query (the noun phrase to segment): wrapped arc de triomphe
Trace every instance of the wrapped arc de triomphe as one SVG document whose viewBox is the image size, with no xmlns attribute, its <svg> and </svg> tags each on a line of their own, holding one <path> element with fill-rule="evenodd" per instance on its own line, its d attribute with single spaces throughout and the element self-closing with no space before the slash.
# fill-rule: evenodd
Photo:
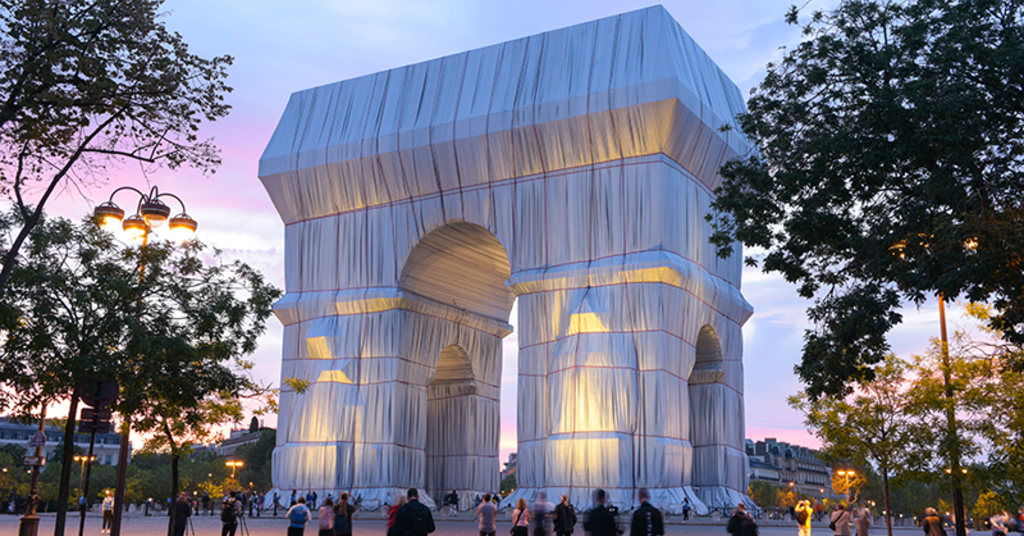
<svg viewBox="0 0 1024 536">
<path fill-rule="evenodd" d="M 707 215 L 723 162 L 750 151 L 734 120 L 746 108 L 737 88 L 661 6 L 641 10 L 294 93 L 260 161 L 259 175 L 285 224 L 286 292 L 275 309 L 285 328 L 281 377 L 309 381 L 305 389 L 282 391 L 272 481 L 283 497 L 316 489 L 320 497 L 350 490 L 371 508 L 414 486 L 435 498 L 455 488 L 465 503 L 499 488 L 499 397 L 502 338 L 510 334 L 509 311 L 518 297 L 518 488 L 506 502 L 545 490 L 554 498 L 565 492 L 578 507 L 589 508 L 591 490 L 604 487 L 615 505 L 634 505 L 636 488 L 649 487 L 655 504 L 676 512 L 684 496 L 700 511 L 746 499 L 741 327 L 753 310 L 740 293 L 741 256 L 719 259 L 708 241 Z"/>
</svg>

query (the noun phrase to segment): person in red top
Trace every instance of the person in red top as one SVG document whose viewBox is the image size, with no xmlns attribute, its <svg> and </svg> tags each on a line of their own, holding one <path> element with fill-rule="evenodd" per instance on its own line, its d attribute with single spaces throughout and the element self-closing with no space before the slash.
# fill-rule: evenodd
<svg viewBox="0 0 1024 536">
<path fill-rule="evenodd" d="M 398 511 L 406 502 L 406 495 L 400 493 L 396 498 L 395 503 L 389 507 L 388 511 L 387 532 L 387 536 L 398 536 L 395 526 Z"/>
</svg>

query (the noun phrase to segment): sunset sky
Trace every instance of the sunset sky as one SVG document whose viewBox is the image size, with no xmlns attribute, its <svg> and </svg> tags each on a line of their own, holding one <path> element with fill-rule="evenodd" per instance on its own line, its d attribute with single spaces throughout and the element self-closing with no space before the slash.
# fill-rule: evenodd
<svg viewBox="0 0 1024 536">
<path fill-rule="evenodd" d="M 194 52 L 207 57 L 229 53 L 236 59 L 229 72 L 231 116 L 205 128 L 202 134 L 215 137 L 225 164 L 214 176 L 204 177 L 191 169 L 145 175 L 136 166 L 125 165 L 105 183 L 85 189 L 69 187 L 49 205 L 49 213 L 79 219 L 121 185 L 156 185 L 183 198 L 199 226 L 200 239 L 222 249 L 228 258 L 240 258 L 264 271 L 271 280 L 283 288 L 284 227 L 257 177 L 257 163 L 292 92 L 649 6 L 648 2 L 625 0 L 492 1 L 304 0 L 169 0 L 165 5 L 167 26 L 183 34 Z M 801 389 L 792 369 L 799 359 L 808 303 L 797 297 L 794 288 L 778 278 L 749 268 L 744 272 L 743 291 L 756 313 L 744 327 L 747 437 L 758 439 L 768 436 L 816 447 L 817 442 L 804 431 L 800 415 L 788 408 L 785 398 Z M 793 0 L 689 0 L 662 4 L 746 94 L 762 77 L 767 63 L 781 57 L 783 47 L 798 42 L 800 29 L 785 24 L 782 17 Z M 894 351 L 904 356 L 925 350 L 929 338 L 938 334 L 937 308 L 932 302 L 919 310 L 909 306 L 904 312 L 905 322 L 890 338 Z M 502 461 L 515 449 L 516 339 L 515 333 L 505 340 L 502 394 Z M 254 358 L 261 380 L 279 382 L 282 326 L 274 318 Z M 807 9 L 827 9 L 834 1 L 812 1 Z"/>
</svg>

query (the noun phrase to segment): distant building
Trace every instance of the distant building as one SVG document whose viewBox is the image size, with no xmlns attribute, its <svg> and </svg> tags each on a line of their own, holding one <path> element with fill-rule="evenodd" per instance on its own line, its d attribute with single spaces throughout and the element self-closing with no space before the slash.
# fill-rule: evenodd
<svg viewBox="0 0 1024 536">
<path fill-rule="evenodd" d="M 751 481 L 766 481 L 781 486 L 791 486 L 798 492 L 820 498 L 831 497 L 831 468 L 819 459 L 817 450 L 778 441 L 774 438 L 767 438 L 762 441 L 745 440 L 749 463 L 748 472 Z"/>
<path fill-rule="evenodd" d="M 260 438 L 262 434 L 262 430 L 250 433 L 249 429 L 242 429 L 240 430 L 232 430 L 229 435 L 229 438 L 223 441 L 216 446 L 216 453 L 225 457 L 232 457 L 240 447 L 257 442 Z"/>
<path fill-rule="evenodd" d="M 517 465 L 517 453 L 514 452 L 509 454 L 508 462 L 504 464 L 505 468 L 500 472 L 500 477 L 503 481 L 507 477 L 515 474 Z"/>
<path fill-rule="evenodd" d="M 35 451 L 30 445 L 30 439 L 38 430 L 38 424 L 25 425 L 13 421 L 7 417 L 0 417 L 0 447 L 7 445 L 14 445 L 25 449 L 26 455 L 34 455 Z M 116 466 L 118 462 L 121 436 L 115 433 L 96 434 L 93 449 L 93 453 L 98 464 Z M 44 452 L 47 459 L 53 459 L 55 451 L 64 436 L 64 429 L 48 423 L 45 429 L 47 440 Z M 83 453 L 88 453 L 90 435 L 75 433 L 74 438 L 74 445 Z M 131 447 L 129 443 L 129 462 L 130 460 Z"/>
</svg>

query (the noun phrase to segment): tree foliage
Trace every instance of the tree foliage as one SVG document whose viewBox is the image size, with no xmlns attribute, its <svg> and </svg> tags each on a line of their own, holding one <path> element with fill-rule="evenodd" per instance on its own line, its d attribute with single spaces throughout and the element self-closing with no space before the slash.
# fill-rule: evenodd
<svg viewBox="0 0 1024 536">
<path fill-rule="evenodd" d="M 229 110 L 223 96 L 232 89 L 225 84 L 229 55 L 205 59 L 191 53 L 180 34 L 168 31 L 160 19 L 162 0 L 91 0 L 68 2 L 45 0 L 0 0 L 0 112 L 0 192 L 10 199 L 21 213 L 22 226 L 9 245 L 0 276 L 0 294 L 4 291 L 19 249 L 42 214 L 42 210 L 53 193 L 72 181 L 87 184 L 102 179 L 103 172 L 119 162 L 136 162 L 144 167 L 189 165 L 207 173 L 219 165 L 220 159 L 212 140 L 200 140 L 197 132 L 202 123 L 226 116 Z"/>
<path fill-rule="evenodd" d="M 251 363 L 244 358 L 253 352 L 280 291 L 265 282 L 261 273 L 240 262 L 221 263 L 217 255 L 207 256 L 204 246 L 196 240 L 180 244 L 156 240 L 143 247 L 123 247 L 91 221 L 75 224 L 62 218 L 42 219 L 32 232 L 15 265 L 5 299 L 0 306 L 0 327 L 6 335 L 0 347 L 0 407 L 23 415 L 33 408 L 69 398 L 77 385 L 85 381 L 114 380 L 120 385 L 120 395 L 113 407 L 123 418 L 132 418 L 135 431 L 154 435 L 151 440 L 169 449 L 172 460 L 172 490 L 177 490 L 176 462 L 192 445 L 215 439 L 214 426 L 242 419 L 241 397 L 258 397 L 269 391 L 250 378 Z M 20 214 L 15 208 L 0 219 L 0 232 L 18 229 Z"/>
<path fill-rule="evenodd" d="M 935 294 L 993 303 L 996 311 L 989 323 L 1010 342 L 1024 343 L 1024 167 L 1024 16 L 1024 3 L 999 0 L 844 0 L 833 12 L 815 13 L 803 30 L 805 39 L 773 66 L 748 102 L 749 113 L 740 118 L 743 131 L 761 151 L 727 163 L 721 170 L 724 181 L 713 204 L 713 238 L 722 256 L 731 254 L 734 239 L 764 251 L 762 267 L 798 285 L 800 296 L 815 300 L 808 313 L 815 327 L 807 331 L 798 373 L 810 398 L 850 393 L 852 381 L 869 381 L 889 350 L 884 334 L 903 319 L 897 310 L 907 301 L 919 304 Z"/>
<path fill-rule="evenodd" d="M 856 392 L 843 398 L 821 398 L 813 400 L 805 394 L 790 397 L 789 402 L 791 406 L 804 414 L 806 427 L 823 443 L 822 458 L 832 463 L 849 462 L 861 467 L 872 466 L 881 474 L 883 503 L 887 512 L 892 510 L 890 498 L 890 479 L 901 481 L 926 470 L 931 460 L 932 450 L 923 446 L 935 444 L 936 431 L 920 418 L 920 412 L 908 390 L 908 365 L 893 355 L 889 355 L 872 380 L 862 383 Z M 846 494 L 851 487 L 850 499 L 855 501 L 859 488 L 867 482 L 863 471 L 857 471 L 853 478 L 835 473 L 833 477 L 833 490 L 838 494 Z M 887 528 L 891 536 L 891 523 Z"/>
<path fill-rule="evenodd" d="M 948 346 L 948 360 L 943 351 L 942 343 L 935 340 L 927 353 L 914 357 L 911 373 L 914 381 L 910 391 L 924 419 L 939 430 L 947 430 L 949 414 L 955 417 L 956 438 L 939 433 L 935 452 L 941 462 L 940 470 L 951 467 L 949 461 L 954 455 L 964 459 L 984 460 L 983 464 L 970 468 L 966 480 L 976 489 L 992 489 L 1009 501 L 1024 501 L 1024 494 L 1018 484 L 1020 475 L 1024 470 L 1024 399 L 1018 386 L 1024 385 L 1024 374 L 1014 366 L 1022 359 L 1020 347 L 1001 340 L 996 332 L 981 325 L 979 333 L 970 325 L 957 328 Z M 967 317 L 984 323 L 989 319 L 990 308 L 970 303 L 966 309 Z M 948 372 L 952 398 L 946 396 L 945 376 Z"/>
</svg>

